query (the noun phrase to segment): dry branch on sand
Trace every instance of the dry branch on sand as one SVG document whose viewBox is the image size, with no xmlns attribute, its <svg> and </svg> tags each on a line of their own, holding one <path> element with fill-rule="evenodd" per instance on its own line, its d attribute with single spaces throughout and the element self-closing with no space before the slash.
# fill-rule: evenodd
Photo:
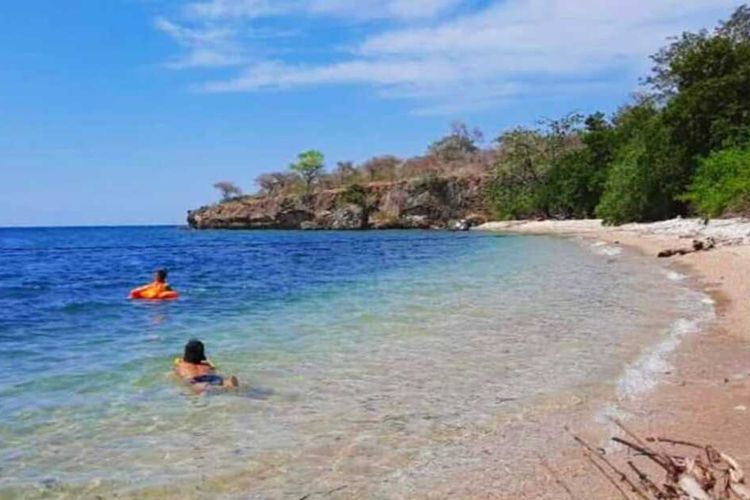
<svg viewBox="0 0 750 500">
<path fill-rule="evenodd" d="M 709 237 L 704 240 L 693 240 L 692 244 L 692 248 L 687 248 L 667 249 L 659 252 L 657 256 L 661 258 L 671 257 L 675 255 L 683 255 L 696 252 L 710 250 L 716 247 L 716 242 L 713 237 Z"/>
<path fill-rule="evenodd" d="M 627 440 L 616 436 L 613 440 L 635 453 L 627 462 L 627 469 L 620 467 L 607 457 L 604 450 L 595 448 L 578 436 L 571 433 L 572 437 L 582 448 L 587 459 L 608 482 L 621 498 L 628 500 L 636 498 L 646 500 L 718 500 L 731 499 L 750 500 L 750 488 L 746 485 L 743 471 L 734 459 L 711 446 L 660 437 L 641 438 L 617 420 L 612 420 L 627 436 Z M 662 471 L 664 475 L 660 481 L 644 471 L 646 467 Z M 636 464 L 637 457 L 650 464 Z"/>
</svg>

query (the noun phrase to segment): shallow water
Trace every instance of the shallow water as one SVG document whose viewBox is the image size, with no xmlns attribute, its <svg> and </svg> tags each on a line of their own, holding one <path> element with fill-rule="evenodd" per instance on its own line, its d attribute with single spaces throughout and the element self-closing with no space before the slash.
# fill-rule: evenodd
<svg viewBox="0 0 750 500">
<path fill-rule="evenodd" d="M 456 429 L 490 429 L 500 416 L 522 412 L 560 394 L 594 395 L 606 391 L 647 389 L 657 375 L 644 345 L 663 350 L 677 320 L 693 321 L 701 297 L 668 273 L 616 247 L 554 238 L 412 231 L 374 232 L 196 232 L 173 227 L 126 228 L 0 229 L 0 369 L 5 375 L 0 382 L 0 493 L 104 493 L 141 491 L 178 484 L 230 484 L 239 477 L 252 479 L 244 493 L 264 498 L 301 497 L 310 485 L 341 476 L 365 489 L 374 483 L 387 497 L 387 480 L 407 471 L 418 457 L 437 453 Z M 198 397 L 170 377 L 171 363 L 189 337 L 201 338 L 221 372 L 236 374 L 245 386 L 235 393 Z M 129 289 L 150 279 L 150 271 L 159 265 L 170 268 L 170 281 L 183 295 L 173 303 L 136 303 L 125 300 Z"/>
</svg>

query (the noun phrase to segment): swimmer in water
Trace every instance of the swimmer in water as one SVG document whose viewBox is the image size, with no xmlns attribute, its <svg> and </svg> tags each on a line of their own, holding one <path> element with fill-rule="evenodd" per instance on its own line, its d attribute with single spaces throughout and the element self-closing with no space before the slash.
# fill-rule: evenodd
<svg viewBox="0 0 750 500">
<path fill-rule="evenodd" d="M 163 268 L 156 270 L 154 277 L 154 281 L 131 291 L 129 297 L 131 299 L 175 299 L 178 295 L 176 291 L 171 287 L 167 281 L 167 270 Z"/>
<path fill-rule="evenodd" d="M 177 359 L 175 363 L 175 373 L 181 378 L 192 385 L 192 386 L 197 393 L 203 393 L 210 387 L 214 387 L 227 389 L 236 388 L 240 385 L 236 376 L 224 377 L 217 374 L 214 365 L 210 363 L 205 355 L 205 346 L 200 340 L 192 339 L 185 345 L 184 354 L 182 359 Z"/>
</svg>

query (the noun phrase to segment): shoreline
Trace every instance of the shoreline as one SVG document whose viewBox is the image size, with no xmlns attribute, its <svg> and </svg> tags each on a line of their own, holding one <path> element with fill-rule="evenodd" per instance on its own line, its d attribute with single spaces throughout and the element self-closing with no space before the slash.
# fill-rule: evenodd
<svg viewBox="0 0 750 500">
<path fill-rule="evenodd" d="M 627 425 L 642 435 L 657 435 L 711 444 L 731 455 L 744 467 L 750 467 L 750 308 L 745 308 L 750 292 L 750 261 L 750 221 L 739 219 L 722 220 L 706 224 L 694 219 L 676 219 L 652 224 L 630 224 L 619 227 L 606 227 L 596 220 L 574 221 L 494 222 L 481 225 L 475 230 L 516 234 L 568 236 L 619 245 L 656 259 L 659 251 L 670 248 L 690 247 L 692 239 L 715 238 L 717 248 L 664 259 L 684 273 L 692 287 L 708 295 L 714 302 L 715 317 L 697 331 L 680 337 L 675 348 L 665 356 L 672 368 L 656 380 L 654 388 L 625 402 L 631 418 Z M 546 458 L 549 468 L 544 477 L 531 478 L 521 490 L 503 498 L 558 498 L 566 496 L 549 470 L 555 470 L 555 476 L 562 477 L 575 493 L 588 498 L 610 498 L 616 493 L 582 457 L 579 448 L 572 444 L 556 456 Z M 600 445 L 606 445 L 613 432 L 601 422 L 593 421 L 582 425 L 575 431 Z M 615 451 L 610 458 L 624 463 L 626 456 L 623 451 Z"/>
</svg>

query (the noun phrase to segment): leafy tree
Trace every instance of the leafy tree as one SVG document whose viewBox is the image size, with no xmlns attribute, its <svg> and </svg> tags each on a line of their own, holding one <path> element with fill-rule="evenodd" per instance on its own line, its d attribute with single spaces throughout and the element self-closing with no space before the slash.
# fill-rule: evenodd
<svg viewBox="0 0 750 500">
<path fill-rule="evenodd" d="M 693 201 L 704 213 L 716 213 L 708 199 L 717 200 L 716 193 L 693 178 L 701 158 L 727 147 L 732 148 L 744 143 L 750 136 L 750 9 L 743 5 L 726 21 L 710 32 L 684 33 L 652 57 L 655 65 L 647 82 L 654 91 L 654 96 L 626 109 L 616 121 L 619 150 L 598 212 L 608 223 L 620 223 L 635 220 L 656 220 L 688 212 L 686 201 Z M 707 165 L 730 164 L 724 156 L 710 161 Z M 704 173 L 704 178 L 716 178 Z M 705 166 L 706 172 L 715 170 Z M 719 189 L 727 189 L 731 182 Z M 683 193 L 690 187 L 687 197 Z"/>
<path fill-rule="evenodd" d="M 745 5 L 735 10 L 730 19 L 721 23 L 712 31 L 703 30 L 697 33 L 684 33 L 652 57 L 655 63 L 652 74 L 647 80 L 664 104 L 664 124 L 670 128 L 670 140 L 681 147 L 683 154 L 679 159 L 688 175 L 692 175 L 697 159 L 721 148 L 742 145 L 750 136 L 750 8 Z M 689 184 L 689 179 L 682 179 L 684 185 Z"/>
<path fill-rule="evenodd" d="M 664 125 L 659 108 L 653 100 L 646 100 L 640 103 L 622 109 L 615 118 L 616 129 L 619 145 L 606 184 L 604 193 L 596 212 L 607 224 L 620 224 L 633 221 L 648 221 L 664 219 L 681 212 L 685 205 L 678 199 L 684 187 L 683 182 L 685 175 L 683 168 L 678 159 L 681 155 L 679 148 L 669 142 L 670 129 Z"/>
<path fill-rule="evenodd" d="M 550 144 L 549 167 L 538 196 L 537 205 L 545 210 L 549 216 L 557 218 L 587 218 L 593 216 L 602 195 L 616 145 L 613 128 L 602 113 L 596 113 L 587 117 L 584 122 L 585 127 L 581 130 L 578 126 L 584 117 L 576 114 L 569 115 L 559 120 L 547 121 L 547 137 Z"/>
<path fill-rule="evenodd" d="M 368 229 L 370 225 L 369 220 L 371 213 L 377 209 L 378 203 L 378 199 L 377 194 L 369 190 L 360 184 L 356 183 L 347 186 L 341 197 L 342 201 L 358 206 L 361 212 L 360 229 Z"/>
<path fill-rule="evenodd" d="M 324 155 L 320 152 L 316 150 L 309 150 L 298 154 L 298 161 L 290 165 L 290 169 L 300 176 L 305 186 L 305 191 L 309 194 L 313 185 L 322 174 L 324 167 Z"/>
<path fill-rule="evenodd" d="M 228 181 L 219 181 L 214 184 L 213 187 L 221 192 L 222 200 L 226 201 L 230 200 L 235 197 L 241 196 L 242 192 L 240 188 L 233 183 Z"/>
<path fill-rule="evenodd" d="M 581 117 L 575 113 L 556 120 L 546 120 L 542 122 L 543 128 L 539 129 L 517 128 L 503 134 L 497 140 L 500 151 L 500 157 L 496 166 L 495 175 L 490 188 L 490 195 L 498 216 L 502 218 L 549 217 L 556 215 L 554 210 L 562 210 L 561 216 L 571 215 L 571 211 L 558 199 L 559 193 L 569 174 L 566 167 L 574 160 L 570 154 L 581 149 L 579 125 Z"/>
<path fill-rule="evenodd" d="M 690 187 L 685 199 L 694 203 L 699 213 L 706 217 L 715 217 L 730 213 L 747 213 L 750 208 L 750 144 L 743 147 L 726 149 L 712 154 L 701 162 L 694 180 Z"/>
<path fill-rule="evenodd" d="M 464 160 L 479 151 L 478 143 L 482 142 L 483 136 L 481 131 L 477 128 L 470 131 L 464 123 L 456 122 L 451 125 L 451 133 L 429 146 L 429 153 L 439 158 L 443 161 L 452 162 Z"/>
<path fill-rule="evenodd" d="M 732 47 L 737 47 L 747 43 L 750 39 L 750 7 L 743 5 L 736 9 L 728 20 L 722 22 L 711 32 L 705 29 L 696 33 L 686 32 L 677 37 L 673 37 L 670 43 L 651 56 L 653 64 L 651 75 L 645 79 L 645 83 L 653 88 L 656 96 L 663 100 L 667 100 L 677 94 L 685 88 L 699 81 L 705 80 L 707 74 L 715 73 L 723 64 L 730 61 L 723 61 L 716 59 L 708 61 L 711 65 L 703 69 L 696 65 L 695 57 L 707 48 L 706 42 L 715 39 L 721 39 L 727 41 Z"/>
<path fill-rule="evenodd" d="M 589 218 L 594 214 L 603 190 L 603 183 L 601 179 L 606 179 L 591 158 L 591 150 L 579 149 L 566 154 L 553 164 L 548 172 L 543 186 L 540 190 L 538 205 L 546 207 L 550 216 L 557 218 Z"/>
<path fill-rule="evenodd" d="M 548 214 L 539 214 L 536 205 L 537 189 L 546 175 L 549 163 L 545 143 L 545 137 L 537 131 L 523 128 L 516 128 L 500 136 L 497 140 L 501 153 L 490 189 L 490 195 L 498 216 L 503 219 L 515 219 Z"/>
<path fill-rule="evenodd" d="M 602 199 L 596 210 L 597 214 L 603 219 L 605 223 L 617 225 L 632 221 L 646 220 L 649 209 L 649 199 L 654 188 L 654 184 L 649 175 L 648 169 L 644 167 L 645 149 L 642 144 L 635 141 L 621 151 L 617 160 L 612 167 Z"/>
<path fill-rule="evenodd" d="M 606 177 L 606 170 L 613 160 L 617 144 L 616 132 L 614 127 L 601 112 L 597 112 L 584 119 L 585 129 L 581 137 L 583 143 L 589 152 L 589 159 L 595 170 L 600 173 L 602 184 Z"/>
<path fill-rule="evenodd" d="M 664 110 L 665 122 L 671 129 L 673 142 L 684 145 L 686 156 L 683 161 L 688 162 L 723 147 L 739 145 L 747 140 L 750 130 L 750 41 L 737 43 L 730 39 L 716 36 L 703 40 L 673 64 L 672 70 L 675 77 L 679 79 L 679 92 L 672 97 Z"/>
<path fill-rule="evenodd" d="M 557 211 L 561 211 L 568 217 L 589 217 L 593 216 L 603 194 L 609 173 L 618 145 L 615 128 L 605 117 L 603 113 L 597 112 L 587 117 L 584 122 L 585 127 L 579 136 L 583 147 L 568 153 L 559 164 L 560 174 L 565 181 L 559 188 L 557 199 L 555 203 Z M 557 172 L 550 172 L 553 180 L 557 177 Z"/>
</svg>

